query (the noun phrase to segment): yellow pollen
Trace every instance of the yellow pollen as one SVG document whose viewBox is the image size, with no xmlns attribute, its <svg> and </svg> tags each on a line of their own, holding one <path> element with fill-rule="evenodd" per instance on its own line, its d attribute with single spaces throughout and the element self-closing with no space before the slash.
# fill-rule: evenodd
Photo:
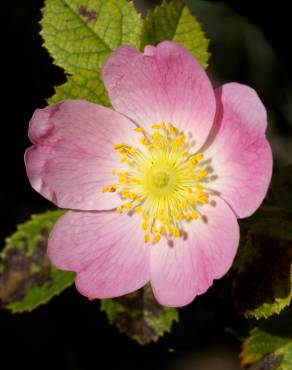
<svg viewBox="0 0 292 370">
<path fill-rule="evenodd" d="M 206 169 L 202 169 L 202 171 L 201 169 L 197 175 L 196 175 L 198 179 L 201 179 L 207 175 L 207 170 Z"/>
<path fill-rule="evenodd" d="M 143 145 L 148 145 L 149 143 L 148 144 L 148 139 L 145 137 L 140 137 L 139 142 Z"/>
<path fill-rule="evenodd" d="M 144 243 L 148 243 L 150 240 L 150 235 L 149 234 L 145 234 L 144 237 Z"/>
<path fill-rule="evenodd" d="M 122 182 L 122 183 L 127 181 L 127 176 L 124 172 L 120 172 L 119 175 L 119 181 Z"/>
<path fill-rule="evenodd" d="M 148 229 L 149 225 L 147 221 L 145 221 L 141 226 L 142 230 L 146 231 Z"/>
<path fill-rule="evenodd" d="M 159 235 L 154 235 L 153 239 L 153 243 L 157 243 L 161 240 L 161 236 Z"/>
<path fill-rule="evenodd" d="M 164 122 L 161 122 L 160 124 L 160 128 L 165 131 L 167 130 L 166 126 Z"/>
<path fill-rule="evenodd" d="M 170 135 L 172 135 L 176 134 L 178 130 L 176 130 L 178 129 L 171 124 L 172 123 L 168 123 L 168 131 Z"/>
<path fill-rule="evenodd" d="M 199 201 L 203 203 L 208 203 L 209 199 L 207 198 L 209 197 L 204 195 L 199 197 Z"/>
<path fill-rule="evenodd" d="M 129 214 L 129 220 L 131 223 L 131 217 L 141 217 L 141 228 L 144 232 L 144 243 L 156 244 L 163 238 L 180 238 L 188 229 L 188 225 L 199 218 L 199 214 L 205 214 L 200 210 L 209 202 L 209 191 L 205 189 L 206 177 L 208 172 L 202 161 L 204 157 L 203 153 L 192 154 L 192 141 L 187 134 L 181 131 L 170 122 L 166 126 L 164 122 L 152 124 L 152 131 L 139 127 L 132 129 L 138 133 L 143 133 L 137 139 L 137 145 L 131 146 L 122 142 L 113 146 L 120 156 L 120 163 L 127 167 L 121 172 L 114 169 L 110 172 L 113 176 L 113 183 L 103 187 L 102 192 L 112 193 L 117 192 L 121 199 L 121 205 L 115 209 L 120 214 L 125 212 Z M 146 147 L 142 148 L 138 143 Z"/>
<path fill-rule="evenodd" d="M 116 190 L 116 186 L 110 185 L 106 185 L 102 190 L 103 193 L 108 192 L 115 192 Z"/>
<path fill-rule="evenodd" d="M 124 144 L 117 144 L 115 145 L 114 146 L 115 151 L 116 150 L 125 149 L 126 145 Z"/>
<path fill-rule="evenodd" d="M 103 193 L 108 192 L 110 187 L 109 185 L 106 185 L 102 190 Z"/>
<path fill-rule="evenodd" d="M 141 127 L 137 127 L 133 129 L 135 132 L 142 132 L 145 130 Z"/>
<path fill-rule="evenodd" d="M 173 233 L 174 237 L 179 237 L 180 235 L 180 230 L 178 228 L 174 228 Z"/>
<path fill-rule="evenodd" d="M 129 191 L 128 190 L 124 190 L 121 192 L 121 196 L 124 198 L 128 198 L 129 196 Z"/>
<path fill-rule="evenodd" d="M 117 207 L 116 211 L 120 214 L 124 211 L 123 210 L 122 206 L 118 206 L 120 207 Z"/>
</svg>

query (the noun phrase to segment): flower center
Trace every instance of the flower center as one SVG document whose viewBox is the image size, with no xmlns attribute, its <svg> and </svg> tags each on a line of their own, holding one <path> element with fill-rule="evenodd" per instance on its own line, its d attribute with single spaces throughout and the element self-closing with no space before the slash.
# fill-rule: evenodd
<svg viewBox="0 0 292 370">
<path fill-rule="evenodd" d="M 151 242 L 156 243 L 164 236 L 168 238 L 181 237 L 185 221 L 189 222 L 198 218 L 200 214 L 200 207 L 209 201 L 207 193 L 203 186 L 206 179 L 207 171 L 203 164 L 203 153 L 191 154 L 191 144 L 184 135 L 176 127 L 169 123 L 167 127 L 164 123 L 152 125 L 152 132 L 148 132 L 142 128 L 135 128 L 134 131 L 142 134 L 135 148 L 126 144 L 117 144 L 113 147 L 121 156 L 120 162 L 125 166 L 125 170 L 121 171 L 113 170 L 112 174 L 118 178 L 116 183 L 104 187 L 103 192 L 118 192 L 121 198 L 121 205 L 117 208 L 117 212 L 140 213 L 142 219 L 141 228 L 145 231 L 144 238 L 145 243 Z"/>
<path fill-rule="evenodd" d="M 152 180 L 154 187 L 159 189 L 167 187 L 168 184 L 170 179 L 168 174 L 166 172 L 160 171 L 161 172 L 157 172 L 152 175 Z"/>
</svg>

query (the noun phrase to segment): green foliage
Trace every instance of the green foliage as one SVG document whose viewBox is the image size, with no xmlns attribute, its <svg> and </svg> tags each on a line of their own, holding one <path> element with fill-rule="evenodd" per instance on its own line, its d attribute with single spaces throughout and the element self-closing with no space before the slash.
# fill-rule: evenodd
<svg viewBox="0 0 292 370">
<path fill-rule="evenodd" d="M 251 226 L 247 235 L 245 244 L 241 250 L 240 263 L 238 263 L 238 274 L 234 281 L 233 288 L 233 295 L 239 311 L 244 313 L 246 317 L 266 318 L 274 314 L 278 314 L 281 310 L 290 304 L 292 294 L 291 287 L 292 240 L 292 220 L 281 218 L 265 218 L 258 221 Z"/>
<path fill-rule="evenodd" d="M 140 32 L 142 23 L 140 15 L 136 11 L 132 3 L 125 0 L 46 0 L 41 25 L 42 29 L 41 34 L 44 39 L 44 44 L 54 59 L 55 63 L 66 70 L 66 72 L 73 74 L 83 71 L 91 71 L 96 73 L 100 67 L 105 57 L 112 51 L 123 44 L 127 44 L 137 47 L 139 46 Z"/>
<path fill-rule="evenodd" d="M 137 48 L 150 44 L 156 45 L 160 41 L 167 39 L 176 41 L 191 51 L 206 68 L 209 56 L 208 49 L 208 41 L 205 37 L 199 24 L 180 0 L 166 2 L 149 14 L 146 20 L 142 21 L 140 16 L 136 11 L 132 2 L 125 0 L 46 0 L 41 23 L 41 34 L 44 40 L 44 45 L 52 56 L 55 64 L 61 67 L 69 74 L 68 81 L 61 86 L 57 87 L 55 95 L 48 100 L 50 104 L 65 99 L 83 99 L 106 106 L 110 105 L 100 74 L 101 66 L 106 56 L 122 44 L 127 44 Z"/>
<path fill-rule="evenodd" d="M 161 6 L 156 7 L 154 11 L 150 12 L 144 22 L 141 40 L 141 46 L 142 50 L 147 44 L 155 45 L 164 40 L 173 40 L 177 42 L 193 53 L 203 66 L 207 67 L 207 63 L 210 56 L 208 49 L 209 42 L 202 31 L 201 26 L 190 12 L 188 8 L 179 0 L 174 0 L 169 2 L 164 1 Z"/>
<path fill-rule="evenodd" d="M 166 332 L 170 332 L 173 322 L 178 322 L 178 310 L 174 308 L 163 307 L 158 304 L 154 297 L 150 286 L 146 286 L 138 291 L 116 299 L 112 299 L 102 300 L 101 305 L 101 309 L 105 311 L 111 324 L 115 324 L 120 332 L 126 333 L 130 337 L 138 342 L 139 344 L 144 345 L 154 341 L 155 343 Z"/>
<path fill-rule="evenodd" d="M 93 102 L 98 103 L 104 106 L 110 106 L 107 94 L 104 87 L 100 77 L 99 73 L 89 72 L 83 72 L 69 77 L 66 83 L 55 88 L 55 94 L 47 101 L 52 104 L 65 99 L 84 99 Z"/>
<path fill-rule="evenodd" d="M 47 302 L 55 295 L 59 293 L 74 282 L 75 273 L 67 272 L 61 272 L 52 267 L 46 255 L 47 239 L 50 231 L 57 220 L 64 212 L 63 211 L 50 211 L 46 213 L 32 216 L 32 219 L 18 226 L 16 231 L 13 235 L 6 239 L 6 245 L 0 255 L 0 303 L 2 307 L 6 307 L 14 312 L 30 311 L 38 306 Z"/>
<path fill-rule="evenodd" d="M 83 99 L 110 107 L 107 95 L 100 76 L 100 68 L 106 56 L 122 44 L 128 44 L 138 48 L 142 24 L 141 18 L 134 8 L 133 3 L 126 0 L 46 0 L 41 24 L 42 28 L 41 34 L 44 40 L 44 45 L 54 59 L 54 63 L 63 68 L 65 72 L 71 74 L 67 82 L 56 88 L 56 94 L 48 102 L 53 103 L 64 99 L 75 98 Z"/>
<path fill-rule="evenodd" d="M 241 357 L 243 366 L 248 366 L 248 370 L 291 370 L 292 366 L 292 315 L 291 311 L 287 311 L 284 313 L 277 317 L 272 318 L 262 323 L 259 327 L 255 328 L 251 331 L 250 336 L 243 344 Z"/>
</svg>

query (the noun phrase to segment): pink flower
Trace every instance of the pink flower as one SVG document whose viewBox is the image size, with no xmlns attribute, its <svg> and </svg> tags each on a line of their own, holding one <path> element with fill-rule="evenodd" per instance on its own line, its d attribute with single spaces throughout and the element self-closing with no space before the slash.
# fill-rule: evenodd
<svg viewBox="0 0 292 370">
<path fill-rule="evenodd" d="M 59 207 L 70 209 L 56 224 L 49 238 L 48 256 L 58 269 L 77 271 L 76 287 L 85 296 L 100 298 L 116 297 L 137 290 L 150 281 L 157 301 L 166 306 L 184 306 L 208 289 L 214 280 L 223 276 L 231 266 L 239 243 L 239 230 L 237 219 L 249 216 L 258 208 L 266 193 L 271 178 L 272 162 L 271 149 L 265 137 L 267 122 L 266 111 L 255 91 L 249 87 L 235 83 L 226 84 L 214 91 L 204 70 L 190 53 L 174 42 L 166 41 L 155 47 L 147 45 L 143 54 L 128 46 L 120 47 L 108 57 L 103 66 L 103 79 L 114 110 L 80 100 L 67 100 L 35 112 L 30 123 L 29 136 L 34 145 L 26 151 L 25 158 L 28 176 L 33 188 Z"/>
</svg>

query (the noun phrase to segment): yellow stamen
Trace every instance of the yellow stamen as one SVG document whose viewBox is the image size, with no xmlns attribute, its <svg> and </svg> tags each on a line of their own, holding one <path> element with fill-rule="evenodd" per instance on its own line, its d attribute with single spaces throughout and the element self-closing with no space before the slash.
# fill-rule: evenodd
<svg viewBox="0 0 292 370">
<path fill-rule="evenodd" d="M 153 243 L 158 243 L 161 239 L 161 235 L 154 235 L 153 239 Z"/>
<path fill-rule="evenodd" d="M 186 223 L 190 223 L 198 219 L 202 209 L 209 201 L 209 194 L 204 185 L 204 179 L 208 172 L 201 161 L 205 158 L 202 152 L 191 154 L 192 142 L 190 136 L 179 130 L 170 122 L 166 126 L 164 122 L 152 124 L 152 131 L 148 131 L 142 127 L 134 127 L 134 132 L 143 133 L 137 137 L 137 142 L 147 147 L 143 150 L 140 145 L 132 146 L 123 143 L 117 144 L 113 147 L 120 154 L 120 162 L 128 168 L 119 173 L 115 168 L 111 172 L 116 178 L 113 183 L 105 186 L 101 191 L 111 193 L 118 192 L 121 198 L 121 205 L 115 209 L 119 214 L 127 212 L 134 217 L 141 217 L 141 228 L 144 232 L 144 243 L 152 241 L 151 245 L 159 242 L 162 237 L 171 238 L 179 238 L 183 236 Z"/>
<path fill-rule="evenodd" d="M 208 200 L 208 196 L 204 195 L 199 197 L 199 201 L 203 203 L 208 203 L 209 199 Z"/>
<path fill-rule="evenodd" d="M 139 141 L 142 145 L 146 145 L 146 147 L 149 143 L 147 138 L 145 137 L 140 137 Z"/>
<path fill-rule="evenodd" d="M 124 190 L 121 192 L 121 196 L 124 198 L 128 198 L 129 196 L 129 191 L 128 190 Z"/>
<path fill-rule="evenodd" d="M 120 215 L 123 211 L 123 208 L 124 207 L 120 206 L 116 208 L 116 210 Z"/>
<path fill-rule="evenodd" d="M 148 229 L 149 225 L 147 221 L 145 221 L 141 226 L 142 230 L 146 231 Z"/>
<path fill-rule="evenodd" d="M 148 243 L 150 240 L 150 235 L 149 234 L 145 234 L 144 237 L 144 243 Z"/>
<path fill-rule="evenodd" d="M 125 149 L 126 145 L 124 144 L 117 144 L 115 145 L 114 146 L 115 151 L 116 150 Z"/>
<path fill-rule="evenodd" d="M 108 191 L 110 187 L 109 185 L 106 185 L 102 190 L 103 193 L 108 192 Z"/>
<path fill-rule="evenodd" d="M 174 228 L 173 233 L 174 237 L 179 237 L 180 235 L 180 230 L 178 228 Z"/>
<path fill-rule="evenodd" d="M 197 179 L 201 179 L 207 175 L 207 170 L 205 169 L 201 169 L 197 174 L 197 176 L 196 174 Z"/>
<path fill-rule="evenodd" d="M 141 127 L 137 127 L 133 129 L 135 132 L 142 132 L 145 130 Z"/>
<path fill-rule="evenodd" d="M 122 183 L 127 181 L 127 177 L 126 173 L 122 172 L 120 172 L 119 175 L 119 181 Z"/>
</svg>

